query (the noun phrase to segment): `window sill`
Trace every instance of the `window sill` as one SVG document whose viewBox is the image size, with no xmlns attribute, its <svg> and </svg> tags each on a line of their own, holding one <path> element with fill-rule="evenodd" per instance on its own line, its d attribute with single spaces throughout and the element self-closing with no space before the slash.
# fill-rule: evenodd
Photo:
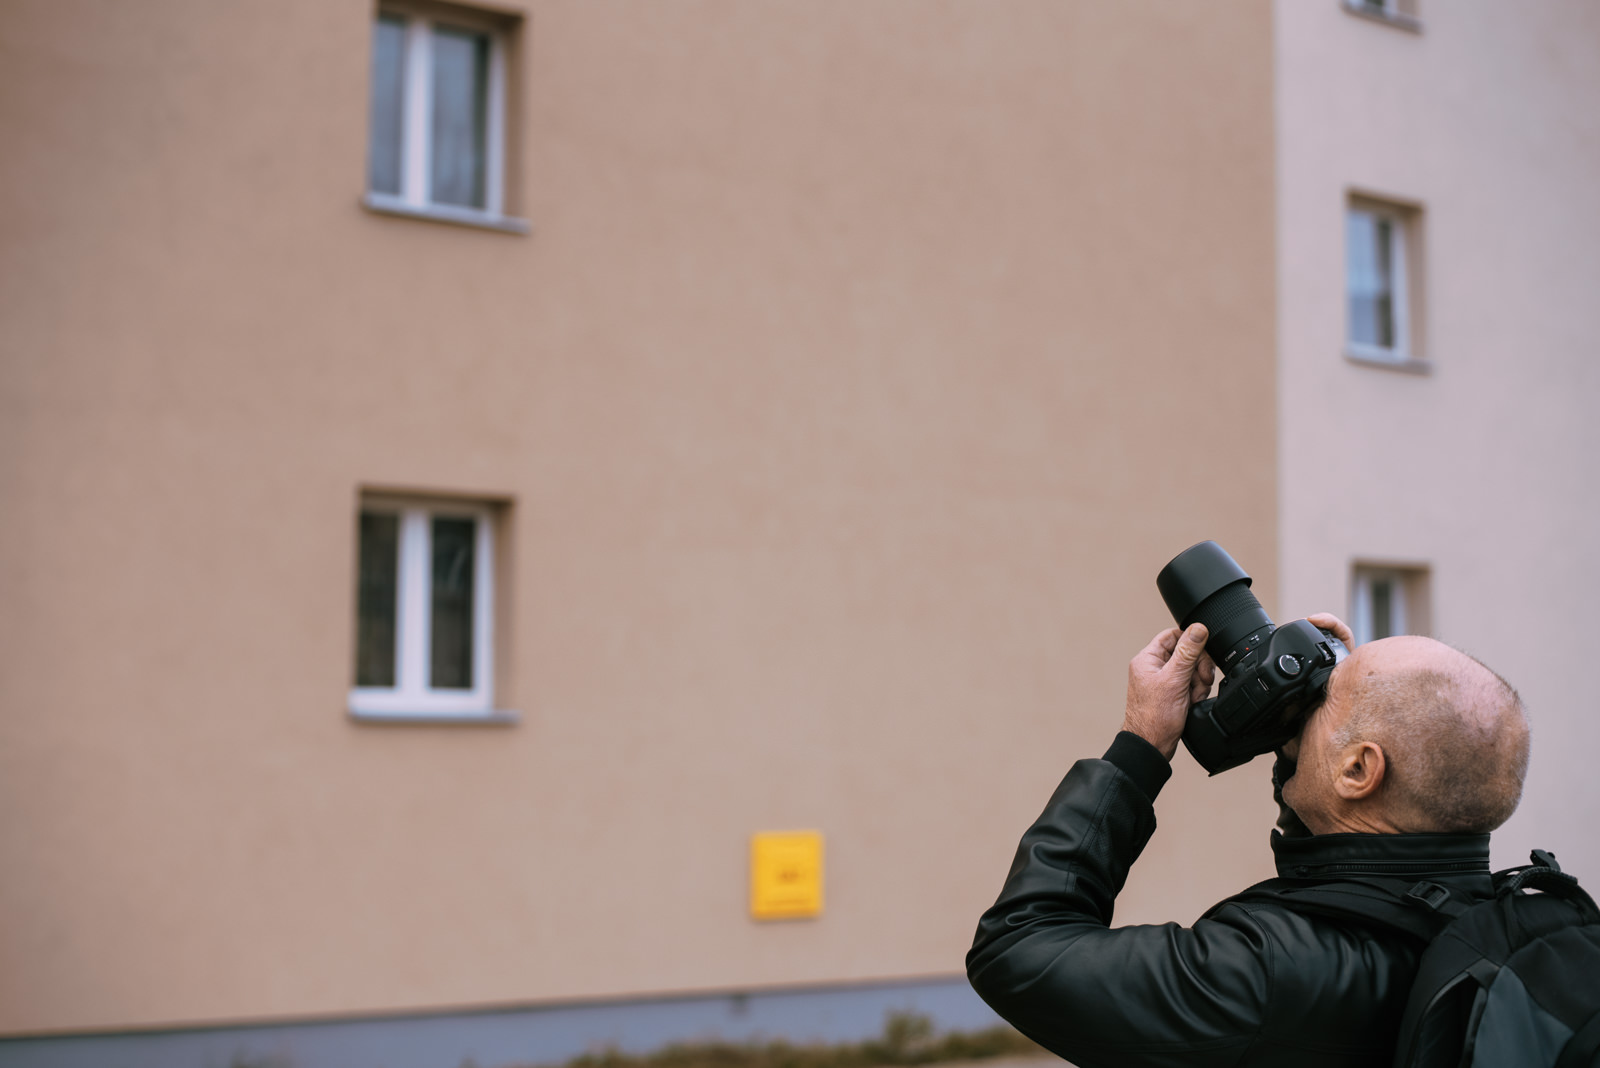
<svg viewBox="0 0 1600 1068">
<path fill-rule="evenodd" d="M 527 236 L 531 231 L 529 220 L 508 216 L 498 215 L 472 209 L 440 205 L 417 205 L 386 194 L 368 192 L 362 197 L 362 205 L 366 210 L 379 214 L 397 216 Z"/>
<path fill-rule="evenodd" d="M 1420 375 L 1432 375 L 1434 366 L 1430 360 L 1402 355 L 1386 354 L 1381 351 L 1369 351 L 1347 346 L 1344 353 L 1346 360 L 1360 365 L 1405 373 Z"/>
<path fill-rule="evenodd" d="M 497 710 L 472 713 L 365 711 L 350 709 L 347 714 L 352 721 L 360 723 L 392 725 L 457 726 L 514 726 L 521 722 L 520 712 Z"/>
<path fill-rule="evenodd" d="M 1422 22 L 1414 16 L 1396 12 L 1376 11 L 1364 6 L 1357 0 L 1345 0 L 1343 7 L 1348 14 L 1363 18 L 1406 31 L 1421 34 L 1423 27 Z"/>
</svg>

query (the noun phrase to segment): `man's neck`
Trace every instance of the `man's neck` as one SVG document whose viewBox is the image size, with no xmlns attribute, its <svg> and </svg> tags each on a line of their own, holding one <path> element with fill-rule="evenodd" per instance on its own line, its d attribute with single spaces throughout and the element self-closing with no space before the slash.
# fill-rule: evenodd
<svg viewBox="0 0 1600 1068">
<path fill-rule="evenodd" d="M 1342 833 L 1383 834 L 1395 834 L 1408 833 L 1414 829 L 1400 825 L 1381 810 L 1369 810 L 1362 808 L 1349 808 L 1331 813 L 1317 821 L 1320 826 L 1307 824 L 1315 835 Z"/>
</svg>

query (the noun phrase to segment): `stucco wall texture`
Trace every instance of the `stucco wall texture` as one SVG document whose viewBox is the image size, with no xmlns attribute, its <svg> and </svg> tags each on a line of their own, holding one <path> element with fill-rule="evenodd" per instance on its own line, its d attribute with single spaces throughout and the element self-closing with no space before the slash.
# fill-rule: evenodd
<svg viewBox="0 0 1600 1068">
<path fill-rule="evenodd" d="M 1169 556 L 1203 537 L 1228 545 L 1276 612 L 1274 160 L 1270 7 L 1266 3 L 538 2 L 494 5 L 523 15 L 514 209 L 533 222 L 529 237 L 375 215 L 362 209 L 372 5 L 362 1 L 10 0 L 0 30 L 0 916 L 0 1031 L 16 1034 L 958 973 L 975 919 L 997 890 L 1016 840 L 1072 760 L 1101 752 L 1119 724 L 1127 658 L 1167 621 L 1152 580 Z M 512 728 L 378 727 L 347 719 L 358 494 L 372 486 L 502 501 L 498 705 L 523 714 Z M 1208 782 L 1187 763 L 1159 805 L 1163 827 L 1122 902 L 1123 920 L 1188 919 L 1268 870 L 1269 793 L 1261 766 Z M 815 921 L 757 925 L 746 916 L 746 836 L 798 826 L 828 835 L 827 910 Z"/>
<path fill-rule="evenodd" d="M 1600 787 L 1592 767 L 1600 740 L 1589 642 L 1600 585 L 1594 547 L 1600 524 L 1600 367 L 1594 358 L 1600 325 L 1600 8 L 1578 0 L 1509 7 L 1479 0 L 1424 4 L 1421 34 L 1346 15 L 1337 5 L 1286 2 L 1275 7 L 1278 94 L 1282 567 L 1284 611 L 1293 615 L 1346 604 L 1352 562 L 1410 560 L 1430 567 L 1434 635 L 1481 658 L 1519 688 L 1531 713 L 1533 749 L 1523 806 L 1494 839 L 1493 860 L 1499 866 L 1526 863 L 1530 848 L 1546 848 L 1591 885 L 1600 881 Z M 1352 191 L 1420 204 L 1420 301 L 1428 376 L 1397 373 L 1344 360 L 1344 207 Z"/>
</svg>

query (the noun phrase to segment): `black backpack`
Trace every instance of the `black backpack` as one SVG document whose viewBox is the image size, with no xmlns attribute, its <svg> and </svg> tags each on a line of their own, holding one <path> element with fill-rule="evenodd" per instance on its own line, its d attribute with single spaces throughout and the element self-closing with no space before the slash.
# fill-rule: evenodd
<svg viewBox="0 0 1600 1068">
<path fill-rule="evenodd" d="M 1600 1068 L 1600 909 L 1573 876 L 1561 871 L 1552 854 L 1535 849 L 1530 865 L 1494 873 L 1494 897 L 1466 900 L 1437 883 L 1374 875 L 1316 883 L 1274 878 L 1251 888 L 1232 900 L 1271 901 L 1295 911 L 1402 932 L 1427 943 L 1403 1013 L 1393 1065 L 1400 1068 Z"/>
</svg>

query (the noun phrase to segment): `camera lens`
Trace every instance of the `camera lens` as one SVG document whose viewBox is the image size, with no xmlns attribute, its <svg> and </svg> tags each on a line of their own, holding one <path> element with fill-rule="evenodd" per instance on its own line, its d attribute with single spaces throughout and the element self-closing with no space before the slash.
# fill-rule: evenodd
<svg viewBox="0 0 1600 1068">
<path fill-rule="evenodd" d="M 1215 541 L 1205 541 L 1191 547 L 1170 561 L 1157 577 L 1158 590 L 1175 620 L 1184 628 L 1196 622 L 1204 624 L 1209 632 L 1206 650 L 1225 673 L 1240 656 L 1251 638 L 1273 628 L 1272 621 L 1250 589 L 1252 579 Z"/>
</svg>

